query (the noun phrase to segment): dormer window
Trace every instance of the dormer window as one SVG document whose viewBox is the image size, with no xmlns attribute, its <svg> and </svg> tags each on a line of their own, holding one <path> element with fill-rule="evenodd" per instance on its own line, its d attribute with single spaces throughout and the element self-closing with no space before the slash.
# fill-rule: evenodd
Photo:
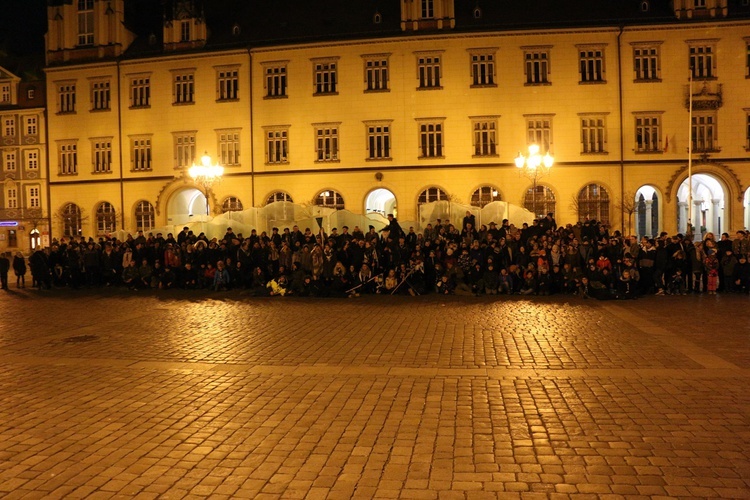
<svg viewBox="0 0 750 500">
<path fill-rule="evenodd" d="M 188 42 L 191 40 L 191 36 L 190 21 L 181 21 L 181 32 L 180 41 L 183 42 Z"/>
<path fill-rule="evenodd" d="M 421 0 L 421 19 L 433 19 L 435 16 L 434 4 L 434 0 Z"/>
<path fill-rule="evenodd" d="M 382 20 L 382 17 L 380 13 L 378 12 L 376 12 L 373 18 L 373 23 L 376 24 L 381 24 Z"/>
<path fill-rule="evenodd" d="M 32 88 L 27 89 L 27 99 L 30 100 L 34 100 L 36 95 L 36 89 L 32 87 Z"/>
<path fill-rule="evenodd" d="M 240 35 L 241 31 L 241 29 L 239 25 L 238 24 L 234 24 L 232 27 L 232 34 L 233 36 L 237 36 Z"/>
<path fill-rule="evenodd" d="M 11 100 L 11 85 L 8 83 L 0 83 L 0 104 L 10 104 Z"/>
<path fill-rule="evenodd" d="M 649 2 L 648 1 L 644 1 L 642 2 L 641 3 L 641 12 L 648 12 L 650 8 Z"/>
<path fill-rule="evenodd" d="M 482 16 L 482 12 L 481 8 L 477 6 L 474 10 L 473 13 L 473 17 L 476 19 L 480 19 Z"/>
<path fill-rule="evenodd" d="M 694 0 L 694 8 L 699 9 L 705 9 L 706 7 L 706 0 Z"/>
<path fill-rule="evenodd" d="M 83 46 L 94 45 L 94 0 L 78 0 L 77 4 L 78 14 L 78 45 Z"/>
</svg>

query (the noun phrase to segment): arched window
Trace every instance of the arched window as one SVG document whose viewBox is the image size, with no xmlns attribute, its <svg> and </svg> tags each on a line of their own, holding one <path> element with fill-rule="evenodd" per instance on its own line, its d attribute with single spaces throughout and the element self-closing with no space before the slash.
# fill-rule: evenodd
<svg viewBox="0 0 750 500">
<path fill-rule="evenodd" d="M 524 208 L 532 212 L 536 218 L 551 212 L 554 214 L 556 210 L 556 202 L 554 194 L 552 190 L 546 186 L 542 185 L 537 185 L 535 190 L 533 187 L 527 190 L 524 199 Z"/>
<path fill-rule="evenodd" d="M 320 193 L 314 198 L 314 202 L 316 206 L 320 206 L 332 208 L 339 210 L 343 210 L 345 205 L 343 197 L 335 191 L 327 190 Z"/>
<path fill-rule="evenodd" d="M 278 202 L 286 202 L 293 203 L 293 198 L 287 193 L 282 191 L 278 191 L 271 194 L 267 200 L 267 204 Z"/>
<path fill-rule="evenodd" d="M 81 210 L 76 204 L 70 203 L 61 208 L 61 217 L 63 221 L 63 235 L 67 237 L 80 236 L 82 235 L 82 221 Z"/>
<path fill-rule="evenodd" d="M 153 205 L 147 201 L 140 201 L 136 206 L 135 212 L 136 230 L 151 231 L 154 227 L 155 223 L 155 211 Z"/>
<path fill-rule="evenodd" d="M 243 205 L 239 198 L 230 196 L 223 201 L 222 206 L 222 213 L 237 211 L 243 211 Z"/>
<path fill-rule="evenodd" d="M 476 190 L 472 195 L 471 200 L 471 205 L 481 208 L 492 202 L 501 201 L 501 197 L 499 191 L 495 186 L 485 185 Z"/>
<path fill-rule="evenodd" d="M 448 200 L 448 195 L 441 189 L 437 187 L 431 187 L 426 189 L 419 195 L 418 200 L 418 205 L 439 201 Z"/>
<path fill-rule="evenodd" d="M 606 223 L 609 223 L 609 206 L 610 202 L 608 193 L 604 187 L 597 184 L 589 184 L 580 191 L 578 197 L 578 217 L 579 221 L 591 220 L 595 220 Z"/>
<path fill-rule="evenodd" d="M 97 235 L 103 235 L 116 231 L 116 214 L 114 206 L 107 202 L 103 202 L 98 207 L 96 211 L 96 219 Z"/>
</svg>

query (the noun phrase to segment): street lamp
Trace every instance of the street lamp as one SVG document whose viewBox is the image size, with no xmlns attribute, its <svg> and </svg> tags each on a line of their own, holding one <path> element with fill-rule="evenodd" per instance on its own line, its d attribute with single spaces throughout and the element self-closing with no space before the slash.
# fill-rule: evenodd
<svg viewBox="0 0 750 500">
<path fill-rule="evenodd" d="M 223 167 L 219 165 L 212 165 L 210 157 L 207 152 L 201 157 L 201 165 L 193 164 L 188 171 L 195 184 L 201 188 L 205 197 L 206 205 L 206 216 L 210 216 L 209 199 L 209 192 L 214 183 L 220 181 L 224 171 Z"/>
<path fill-rule="evenodd" d="M 514 161 L 516 166 L 523 175 L 532 181 L 533 185 L 532 190 L 532 207 L 535 219 L 538 217 L 536 199 L 536 191 L 538 180 L 548 174 L 555 160 L 548 151 L 543 157 L 540 153 L 539 145 L 534 144 L 528 145 L 528 156 L 524 156 L 520 151 Z"/>
</svg>

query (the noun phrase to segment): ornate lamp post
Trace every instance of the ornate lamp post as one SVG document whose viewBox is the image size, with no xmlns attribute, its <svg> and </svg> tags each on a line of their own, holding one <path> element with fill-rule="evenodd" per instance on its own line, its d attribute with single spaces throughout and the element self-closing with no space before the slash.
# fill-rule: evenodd
<svg viewBox="0 0 750 500">
<path fill-rule="evenodd" d="M 188 171 L 195 184 L 201 188 L 205 197 L 206 205 L 206 216 L 210 216 L 209 197 L 209 191 L 214 184 L 220 181 L 224 171 L 224 167 L 217 165 L 212 165 L 210 156 L 206 152 L 201 158 L 201 165 L 193 164 Z"/>
<path fill-rule="evenodd" d="M 520 173 L 532 181 L 532 207 L 535 218 L 539 216 L 537 208 L 536 197 L 536 191 L 538 180 L 548 174 L 555 160 L 548 151 L 543 157 L 540 153 L 539 146 L 535 144 L 528 145 L 528 156 L 524 156 L 520 151 L 518 155 L 515 159 L 515 166 L 519 169 Z"/>
</svg>

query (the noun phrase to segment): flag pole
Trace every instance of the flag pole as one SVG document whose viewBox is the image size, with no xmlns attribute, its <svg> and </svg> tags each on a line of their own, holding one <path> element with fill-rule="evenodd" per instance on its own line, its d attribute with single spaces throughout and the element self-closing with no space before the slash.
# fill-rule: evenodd
<svg viewBox="0 0 750 500">
<path fill-rule="evenodd" d="M 688 140 L 688 216 L 687 233 L 693 235 L 693 212 L 692 189 L 692 131 L 693 129 L 692 124 L 693 104 L 692 95 L 693 73 L 693 68 L 691 64 L 689 71 L 689 118 L 688 123 L 689 127 Z"/>
</svg>

